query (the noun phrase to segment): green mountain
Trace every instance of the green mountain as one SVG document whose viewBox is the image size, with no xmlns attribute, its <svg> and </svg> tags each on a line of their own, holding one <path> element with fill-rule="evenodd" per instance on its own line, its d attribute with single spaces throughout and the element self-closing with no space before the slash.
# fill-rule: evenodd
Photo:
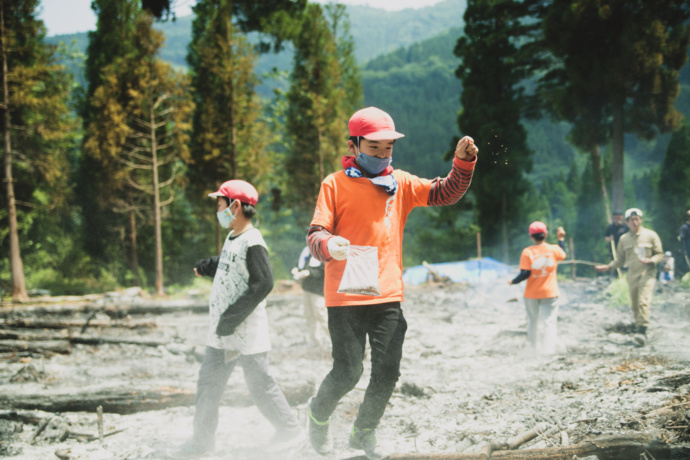
<svg viewBox="0 0 690 460">
<path fill-rule="evenodd" d="M 362 70 L 365 106 L 377 106 L 390 113 L 396 123 L 396 129 L 407 136 L 396 142 L 394 159 L 395 167 L 407 170 L 421 177 L 431 178 L 448 174 L 449 162 L 442 159 L 450 148 L 452 136 L 459 136 L 456 118 L 460 107 L 459 98 L 462 88 L 461 83 L 453 74 L 461 61 L 452 53 L 456 42 L 463 30 L 457 26 L 434 37 L 369 61 Z"/>
<path fill-rule="evenodd" d="M 390 12 L 366 6 L 348 6 L 347 10 L 351 24 L 351 31 L 356 48 L 356 56 L 359 62 L 363 63 L 375 57 L 401 47 L 409 46 L 417 42 L 434 36 L 452 27 L 462 26 L 462 18 L 466 5 L 466 0 L 446 0 L 432 6 L 416 9 L 408 9 Z M 157 24 L 157 28 L 165 34 L 166 42 L 161 52 L 161 57 L 177 68 L 186 68 L 187 45 L 190 39 L 193 14 Z M 288 45 L 286 50 L 277 54 L 271 53 L 260 56 L 257 66 L 256 72 L 259 76 L 275 68 L 288 71 L 291 67 L 291 52 Z M 85 53 L 88 40 L 88 33 L 48 36 L 46 43 L 56 44 L 63 42 L 69 45 L 74 43 L 74 51 Z M 68 63 L 78 82 L 82 82 L 78 63 Z M 258 36 L 252 33 L 250 40 L 258 41 Z M 264 87 L 263 93 L 270 94 Z"/>
<path fill-rule="evenodd" d="M 364 66 L 362 74 L 365 99 L 365 105 L 375 105 L 391 113 L 396 122 L 396 128 L 407 136 L 396 143 L 394 161 L 396 167 L 408 170 L 422 177 L 430 178 L 448 173 L 448 163 L 442 160 L 444 153 L 449 150 L 452 136 L 459 136 L 456 118 L 460 109 L 459 96 L 462 88 L 454 73 L 460 62 L 452 52 L 458 38 L 462 33 L 462 27 L 447 30 L 434 37 L 394 51 L 371 60 Z M 561 174 L 567 175 L 574 161 L 583 170 L 589 156 L 575 150 L 567 141 L 569 125 L 565 123 L 555 123 L 547 118 L 535 121 L 525 121 L 529 146 L 533 152 L 533 168 L 528 178 L 539 187 L 543 181 Z M 632 182 L 638 178 L 648 177 L 650 170 L 657 169 L 663 160 L 670 135 L 659 135 L 649 142 L 632 135 L 625 135 L 626 181 Z M 681 91 L 676 106 L 686 117 L 690 117 L 690 64 L 686 64 L 681 75 Z M 476 139 L 480 148 L 480 156 L 491 153 L 486 140 Z M 606 162 L 609 152 L 605 147 L 601 152 Z M 649 197 L 636 197 L 642 201 Z"/>
<path fill-rule="evenodd" d="M 396 145 L 395 166 L 409 170 L 422 177 L 433 177 L 447 173 L 447 164 L 442 157 L 450 149 L 452 136 L 459 136 L 456 120 L 462 86 L 454 73 L 461 61 L 452 54 L 455 43 L 461 34 L 466 0 L 447 0 L 429 7 L 391 12 L 364 6 L 347 6 L 357 58 L 362 64 L 365 105 L 375 105 L 391 113 L 400 131 L 407 135 Z M 534 166 L 529 178 L 537 184 L 561 172 L 566 174 L 573 162 L 583 166 L 587 155 L 579 154 L 566 142 L 569 125 L 540 120 L 526 122 Z M 633 136 L 626 136 L 626 176 L 630 178 L 644 174 L 662 162 L 669 136 L 660 136 L 651 142 L 641 141 Z M 193 15 L 158 24 L 159 29 L 166 35 L 166 44 L 160 55 L 178 68 L 184 68 Z M 285 51 L 260 56 L 256 71 L 259 76 L 274 69 L 289 70 L 291 66 L 291 53 L 289 45 Z M 690 67 L 686 65 L 681 74 L 682 91 L 676 105 L 686 116 L 690 116 Z M 88 37 L 86 33 L 48 37 L 48 43 L 73 43 L 73 51 L 85 52 Z M 73 59 L 67 63 L 80 81 L 79 59 Z M 258 90 L 269 98 L 275 82 L 269 81 Z M 258 35 L 249 38 L 258 42 Z"/>
</svg>

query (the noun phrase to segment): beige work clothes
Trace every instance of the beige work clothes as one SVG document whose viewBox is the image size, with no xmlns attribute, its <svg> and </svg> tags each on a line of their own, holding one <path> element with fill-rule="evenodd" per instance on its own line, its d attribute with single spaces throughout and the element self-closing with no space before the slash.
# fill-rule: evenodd
<svg viewBox="0 0 690 460">
<path fill-rule="evenodd" d="M 657 233 L 641 226 L 636 234 L 629 232 L 621 236 L 617 248 L 617 259 L 609 264 L 609 268 L 619 268 L 624 266 L 628 268 L 627 278 L 632 310 L 636 326 L 649 326 L 650 309 L 656 278 L 656 265 L 663 260 L 664 254 L 661 242 Z M 650 259 L 653 263 L 645 264 L 641 262 L 642 257 Z"/>
</svg>

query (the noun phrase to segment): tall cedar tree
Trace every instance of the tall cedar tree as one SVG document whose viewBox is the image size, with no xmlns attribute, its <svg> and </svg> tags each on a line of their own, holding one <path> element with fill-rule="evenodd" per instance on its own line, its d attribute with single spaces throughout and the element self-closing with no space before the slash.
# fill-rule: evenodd
<svg viewBox="0 0 690 460">
<path fill-rule="evenodd" d="M 294 36 L 295 22 L 291 16 L 298 16 L 305 4 L 305 0 L 200 0 L 194 8 L 195 16 L 192 26 L 192 38 L 188 48 L 187 61 L 190 66 L 195 105 L 191 146 L 191 164 L 188 171 L 192 201 L 199 204 L 211 189 L 216 190 L 223 181 L 235 178 L 241 178 L 255 183 L 261 191 L 270 180 L 270 172 L 274 162 L 268 146 L 275 138 L 262 119 L 262 105 L 255 91 L 258 81 L 254 73 L 256 57 L 243 33 L 250 31 L 263 32 L 274 41 L 274 48 L 279 49 L 283 41 Z M 221 243 L 220 228 L 216 225 L 216 250 L 220 251 Z M 261 42 L 260 51 L 268 51 L 268 44 Z M 205 209 L 202 205 L 194 209 Z"/>
<path fill-rule="evenodd" d="M 676 256 L 676 262 L 684 264 L 678 240 L 680 226 L 686 221 L 686 213 L 690 208 L 690 194 L 688 194 L 688 184 L 690 184 L 690 122 L 685 121 L 673 134 L 667 148 L 661 168 L 657 191 L 658 195 L 656 209 L 656 228 L 666 249 L 673 251 Z"/>
<path fill-rule="evenodd" d="M 344 98 L 342 102 L 346 117 L 361 107 L 363 99 L 363 87 L 361 74 L 361 70 L 357 62 L 355 55 L 355 47 L 353 38 L 351 34 L 351 28 L 349 16 L 347 14 L 345 5 L 338 3 L 329 3 L 325 7 L 326 16 L 331 25 L 331 32 L 336 45 L 338 61 L 340 67 L 341 79 L 341 85 L 344 91 Z"/>
<path fill-rule="evenodd" d="M 614 209 L 624 209 L 624 133 L 634 133 L 645 139 L 653 138 L 657 131 L 666 132 L 677 126 L 682 116 L 673 106 L 679 91 L 678 74 L 687 59 L 687 49 L 690 42 L 690 4 L 676 0 L 661 0 L 650 2 L 643 0 L 555 0 L 546 10 L 543 22 L 544 37 L 547 48 L 561 61 L 561 66 L 546 74 L 545 81 L 552 93 L 551 100 L 559 117 L 574 123 L 571 139 L 575 145 L 591 152 L 596 180 L 600 183 L 598 144 L 612 140 L 612 205 Z"/>
<path fill-rule="evenodd" d="M 89 32 L 85 68 L 85 75 L 87 83 L 86 93 L 81 112 L 84 126 L 84 155 L 80 162 L 77 178 L 77 195 L 82 212 L 84 246 L 87 252 L 99 264 L 108 264 L 127 259 L 130 271 L 138 278 L 135 211 L 139 203 L 128 200 L 129 211 L 124 220 L 122 214 L 115 212 L 122 207 L 121 200 L 127 196 L 121 164 L 117 160 L 121 152 L 120 148 L 127 135 L 121 128 L 124 124 L 122 109 L 128 105 L 129 96 L 121 79 L 117 100 L 106 108 L 93 104 L 94 95 L 99 88 L 113 83 L 112 74 L 108 77 L 112 81 L 103 81 L 106 76 L 103 70 L 117 60 L 134 51 L 134 30 L 137 18 L 141 11 L 139 6 L 140 0 L 93 0 L 91 6 L 97 17 L 96 31 Z M 122 234 L 127 234 L 129 243 L 124 245 L 122 240 Z M 128 257 L 122 251 L 125 247 L 129 249 Z"/>
<path fill-rule="evenodd" d="M 463 91 L 460 99 L 462 108 L 458 117 L 459 132 L 473 135 L 482 154 L 477 164 L 475 178 L 472 189 L 476 202 L 477 219 L 482 233 L 482 241 L 489 246 L 502 246 L 501 256 L 504 261 L 508 262 L 509 229 L 520 222 L 521 197 L 528 188 L 523 174 L 531 169 L 530 152 L 526 144 L 526 133 L 520 122 L 521 115 L 522 93 L 518 86 L 524 74 L 522 66 L 516 61 L 518 54 L 514 38 L 525 32 L 521 22 L 524 12 L 522 3 L 511 0 L 470 0 L 464 16 L 465 35 L 458 40 L 454 53 L 463 60 L 455 74 L 463 81 Z"/>
<path fill-rule="evenodd" d="M 290 90 L 287 95 L 288 103 L 286 126 L 290 139 L 284 170 L 291 179 L 287 193 L 288 198 L 301 210 L 313 209 L 321 182 L 326 176 L 339 167 L 340 158 L 347 154 L 345 126 L 357 103 L 361 97 L 358 92 L 358 74 L 351 68 L 344 72 L 340 62 L 353 67 L 352 47 L 345 44 L 340 47 L 344 54 L 339 55 L 339 48 L 334 32 L 320 5 L 310 4 L 302 15 L 301 32 L 294 41 L 295 50 Z M 334 27 L 345 18 L 340 10 L 331 9 Z M 352 41 L 345 34 L 341 40 Z"/>
<path fill-rule="evenodd" d="M 201 1 L 194 8 L 196 15 L 193 23 L 192 36 L 187 59 L 190 64 L 196 107 L 194 114 L 189 175 L 191 182 L 192 202 L 199 204 L 203 201 L 211 202 L 205 197 L 208 192 L 217 190 L 221 183 L 230 179 L 240 178 L 256 184 L 269 176 L 272 164 L 268 148 L 271 136 L 266 125 L 262 120 L 262 105 L 256 92 L 258 80 L 254 72 L 256 56 L 243 33 L 232 22 L 232 1 Z M 220 228 L 216 226 L 216 249 L 220 252 Z M 198 205 L 196 209 L 207 209 Z"/>
<path fill-rule="evenodd" d="M 4 166 L 1 178 L 6 187 L 7 208 L 1 214 L 3 220 L 7 219 L 6 231 L 0 232 L 0 238 L 8 243 L 12 295 L 15 300 L 23 300 L 27 298 L 20 244 L 20 231 L 25 237 L 33 226 L 44 225 L 49 214 L 64 205 L 69 194 L 69 168 L 65 147 L 65 140 L 75 128 L 69 114 L 68 102 L 71 83 L 64 69 L 53 62 L 52 51 L 43 42 L 46 33 L 44 25 L 37 17 L 38 0 L 0 0 L 0 44 L 2 83 L 2 127 Z"/>
<path fill-rule="evenodd" d="M 188 130 L 192 107 L 185 78 L 175 73 L 170 66 L 159 58 L 158 54 L 163 42 L 163 35 L 152 28 L 153 18 L 149 13 L 141 12 L 135 23 L 134 40 L 138 45 L 134 51 L 119 59 L 103 69 L 103 83 L 95 92 L 91 100 L 92 106 L 106 116 L 101 126 L 108 127 L 108 133 L 117 135 L 105 154 L 111 156 L 119 166 L 116 172 L 119 181 L 123 184 L 123 193 L 114 197 L 115 210 L 132 213 L 132 203 L 136 203 L 139 210 L 145 209 L 148 220 L 152 220 L 155 246 L 155 287 L 158 295 L 163 295 L 163 272 L 162 209 L 175 199 L 175 187 L 183 178 L 183 161 L 188 161 Z M 97 142 L 105 136 L 93 135 L 85 145 L 89 153 L 104 149 L 104 145 Z M 126 94 L 127 105 L 123 106 L 119 103 L 123 89 Z M 131 232 L 136 235 L 136 222 Z M 97 133 L 95 126 L 91 132 Z"/>
</svg>

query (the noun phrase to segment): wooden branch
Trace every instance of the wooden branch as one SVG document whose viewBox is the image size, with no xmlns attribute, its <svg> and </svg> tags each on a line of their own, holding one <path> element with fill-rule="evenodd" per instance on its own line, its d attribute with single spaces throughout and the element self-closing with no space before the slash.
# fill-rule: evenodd
<svg viewBox="0 0 690 460">
<path fill-rule="evenodd" d="M 62 329 L 82 327 L 84 324 L 84 320 L 48 320 L 29 318 L 18 319 L 0 320 L 0 326 L 4 328 L 52 329 L 62 330 Z M 89 322 L 89 326 L 93 328 L 113 328 L 136 329 L 151 329 L 157 327 L 155 321 L 145 320 L 93 320 Z M 110 309 L 99 309 L 90 311 L 105 312 L 110 311 Z M 0 329 L 0 334 L 4 333 L 9 333 L 9 331 Z M 66 337 L 57 337 L 53 334 L 51 339 L 62 338 Z M 29 337 L 29 332 L 26 331 L 22 333 Z M 32 338 L 23 339 L 17 338 L 21 340 L 31 340 Z M 0 338 L 14 338 L 12 337 L 3 337 L 0 335 Z M 11 332 L 19 334 L 16 330 Z M 76 313 L 81 313 L 79 309 Z"/>
<path fill-rule="evenodd" d="M 451 279 L 447 276 L 443 276 L 438 273 L 433 267 L 425 261 L 423 261 L 422 264 L 429 272 L 429 274 L 435 282 L 447 282 Z"/>
<path fill-rule="evenodd" d="M 508 440 L 506 444 L 508 450 L 512 450 L 516 449 L 521 445 L 532 440 L 540 435 L 546 437 L 550 435 L 547 433 L 555 433 L 558 429 L 557 427 L 553 427 L 549 428 L 548 424 L 542 423 L 543 424 L 538 424 L 535 428 L 522 434 L 516 436 Z"/>
<path fill-rule="evenodd" d="M 132 162 L 132 161 L 121 158 L 116 159 L 118 162 L 123 164 L 132 169 L 145 170 L 152 170 L 153 166 L 151 165 L 143 165 Z"/>
<path fill-rule="evenodd" d="M 659 440 L 652 440 L 651 436 L 646 434 L 631 434 L 625 435 L 601 437 L 581 442 L 574 445 L 540 449 L 501 451 L 491 453 L 490 460 L 558 460 L 571 459 L 575 456 L 580 457 L 595 455 L 599 458 L 610 460 L 628 460 L 639 457 L 642 453 L 650 454 L 655 458 L 688 458 L 684 455 L 690 455 L 690 447 L 669 445 Z M 407 453 L 395 453 L 386 458 L 390 460 L 479 460 L 483 458 L 481 453 L 472 454 L 452 453 L 441 454 Z"/>
<path fill-rule="evenodd" d="M 58 328 L 59 330 L 47 334 L 44 332 L 39 332 L 31 330 L 22 330 L 0 329 L 0 340 L 4 339 L 24 341 L 39 340 L 65 340 L 69 338 L 69 334 L 67 330 Z M 4 323 L 3 326 L 7 326 Z"/>
<path fill-rule="evenodd" d="M 102 444 L 104 435 L 102 434 L 104 433 L 103 428 L 103 409 L 101 405 L 100 404 L 97 408 L 97 427 L 100 443 L 101 441 Z"/>
<path fill-rule="evenodd" d="M 130 116 L 129 118 L 137 124 L 142 127 L 148 130 L 151 128 L 151 125 L 146 121 L 135 116 Z"/>
<path fill-rule="evenodd" d="M 171 141 L 165 143 L 157 144 L 156 149 L 157 147 L 157 151 L 160 151 L 171 147 L 175 145 L 175 143 Z"/>
<path fill-rule="evenodd" d="M 102 299 L 105 295 L 99 294 L 97 295 L 73 296 L 64 296 L 45 299 L 50 302 L 42 303 L 40 299 L 31 299 L 35 304 L 17 304 L 0 309 L 0 317 L 5 319 L 0 325 L 10 324 L 14 321 L 21 321 L 29 327 L 28 325 L 41 320 L 25 319 L 18 320 L 14 318 L 27 316 L 36 317 L 43 317 L 47 315 L 64 315 L 87 314 L 95 310 L 101 311 L 112 318 L 121 318 L 130 315 L 139 315 L 187 312 L 205 314 L 209 312 L 208 297 L 191 298 L 172 300 L 140 299 L 126 303 L 115 298 L 112 304 L 104 306 L 94 302 Z M 272 294 L 266 298 L 267 306 L 269 307 L 280 305 L 293 299 L 291 295 Z M 124 321 L 121 323 L 115 322 L 109 325 L 116 324 L 120 327 L 125 327 L 130 321 Z M 74 327 L 80 327 L 83 322 L 77 322 Z"/>
<path fill-rule="evenodd" d="M 36 411 L 17 411 L 13 410 L 11 411 L 0 411 L 0 420 L 18 421 L 24 423 L 35 425 L 37 425 L 46 418 Z"/>
<path fill-rule="evenodd" d="M 138 151 L 149 152 L 150 148 L 151 147 L 148 146 L 144 147 L 139 147 L 133 150 L 127 151 L 125 152 L 127 155 L 139 160 L 140 161 L 151 164 L 152 163 L 152 159 L 148 155 L 144 155 L 137 153 Z"/>
<path fill-rule="evenodd" d="M 29 444 L 33 444 L 34 443 L 37 436 L 46 429 L 49 424 L 55 417 L 55 415 L 51 415 L 53 416 L 47 417 L 46 417 L 38 426 L 29 440 Z"/>
<path fill-rule="evenodd" d="M 145 346 L 156 347 L 169 345 L 170 341 L 163 341 L 149 340 L 135 339 L 117 338 L 98 336 L 77 336 L 69 338 L 69 342 L 75 344 L 93 345 L 110 344 L 125 344 Z"/>
<path fill-rule="evenodd" d="M 27 341 L 19 340 L 0 340 L 0 352 L 5 352 L 28 351 L 41 353 L 46 352 L 50 352 L 62 354 L 68 354 L 71 352 L 70 343 L 68 340 Z"/>
<path fill-rule="evenodd" d="M 593 266 L 599 265 L 599 263 L 588 261 L 580 260 L 566 259 L 568 260 L 559 261 L 558 264 L 582 264 L 586 265 Z"/>
<path fill-rule="evenodd" d="M 160 206 L 161 208 L 166 206 L 170 204 L 175 201 L 176 196 L 173 194 L 172 194 L 165 200 L 160 202 Z"/>
<path fill-rule="evenodd" d="M 158 122 L 154 124 L 154 129 L 158 129 L 164 126 L 169 123 L 169 120 L 165 119 L 162 121 Z M 164 117 L 166 115 L 172 111 L 170 109 L 166 109 L 166 110 L 155 114 L 156 118 Z"/>
<path fill-rule="evenodd" d="M 123 146 L 128 150 L 125 151 L 129 154 L 136 154 L 136 152 L 146 150 L 144 147 L 140 146 L 127 142 L 125 142 Z"/>
<path fill-rule="evenodd" d="M 153 196 L 153 192 L 148 188 L 139 184 L 130 177 L 128 176 L 126 177 L 128 185 L 135 189 Z"/>
<path fill-rule="evenodd" d="M 172 184 L 179 176 L 173 176 L 168 179 L 159 183 L 159 189 L 162 189 Z"/>
<path fill-rule="evenodd" d="M 492 442 L 484 445 L 481 450 L 480 457 L 483 460 L 487 460 L 493 457 L 492 456 L 493 452 L 501 450 L 513 450 L 525 443 L 530 441 L 540 435 L 547 437 L 550 433 L 554 433 L 559 429 L 556 427 L 552 427 L 547 430 L 548 425 L 544 423 L 537 425 L 534 429 L 513 437 L 506 442 L 496 443 Z"/>
<path fill-rule="evenodd" d="M 76 439 L 82 442 L 91 442 L 98 439 L 103 443 L 103 438 L 111 436 L 125 431 L 127 429 L 118 429 L 102 434 L 102 436 L 83 433 L 74 432 L 70 430 L 67 433 L 68 437 Z"/>
<path fill-rule="evenodd" d="M 170 97 L 170 93 L 167 91 L 161 95 L 157 97 L 152 106 L 152 110 L 155 111 L 159 105 Z"/>
<path fill-rule="evenodd" d="M 132 388 L 130 384 L 129 388 L 88 389 L 77 392 L 60 393 L 50 394 L 46 391 L 33 395 L 21 394 L 8 395 L 6 391 L 0 395 L 0 405 L 13 409 L 31 410 L 36 409 L 51 413 L 60 412 L 96 412 L 99 405 L 103 407 L 103 413 L 131 414 L 144 411 L 166 409 L 164 408 L 195 405 L 195 393 L 193 389 L 170 387 L 148 387 Z M 315 393 L 315 386 L 311 383 L 300 382 L 280 386 L 288 402 L 292 406 L 303 404 Z M 228 388 L 222 400 L 222 404 L 234 407 L 248 407 L 254 404 L 245 385 L 240 388 Z"/>
<path fill-rule="evenodd" d="M 80 334 L 84 333 L 88 327 L 88 326 L 91 321 L 99 312 L 98 310 L 95 310 L 89 314 L 80 330 Z"/>
</svg>

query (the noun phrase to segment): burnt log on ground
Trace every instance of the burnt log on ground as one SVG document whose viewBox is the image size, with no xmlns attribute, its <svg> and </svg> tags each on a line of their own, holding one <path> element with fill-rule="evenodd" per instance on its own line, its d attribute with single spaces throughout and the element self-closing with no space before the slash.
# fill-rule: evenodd
<svg viewBox="0 0 690 460">
<path fill-rule="evenodd" d="M 63 329 L 58 331 L 53 331 L 49 333 L 41 331 L 13 329 L 0 329 L 0 340 L 4 339 L 28 341 L 35 340 L 65 340 L 69 338 L 69 332 Z"/>
<path fill-rule="evenodd" d="M 394 460 L 535 460 L 570 460 L 575 457 L 586 457 L 596 455 L 599 460 L 625 460 L 645 458 L 641 455 L 649 455 L 658 460 L 678 460 L 690 458 L 690 446 L 673 446 L 644 434 L 632 434 L 628 435 L 608 436 L 584 441 L 574 445 L 540 449 L 530 449 L 492 452 L 489 456 L 481 453 L 472 454 L 452 453 L 439 454 L 397 453 L 391 454 L 387 459 Z"/>
<path fill-rule="evenodd" d="M 127 302 L 115 298 L 108 303 L 96 303 L 92 301 L 54 304 L 30 304 L 14 305 L 10 307 L 4 307 L 0 309 L 0 318 L 9 319 L 14 319 L 26 317 L 39 317 L 47 315 L 66 315 L 87 314 L 97 311 L 102 312 L 113 318 L 120 318 L 129 315 L 162 314 L 166 313 L 189 312 L 201 314 L 208 313 L 208 298 L 194 298 L 192 299 L 138 299 Z M 287 295 L 269 295 L 266 299 L 269 308 L 287 301 L 293 301 L 295 296 Z"/>
<path fill-rule="evenodd" d="M 68 354 L 71 352 L 70 341 L 66 340 L 0 340 L 0 352 L 21 352 L 50 353 Z"/>
<path fill-rule="evenodd" d="M 158 327 L 154 321 L 134 321 L 130 320 L 120 321 L 89 320 L 91 321 L 74 319 L 70 320 L 51 320 L 31 318 L 21 318 L 17 319 L 10 319 L 0 320 L 0 327 L 7 328 L 46 329 L 57 329 L 82 328 L 85 324 L 92 328 L 115 328 L 136 329 L 143 328 L 152 329 Z"/>
<path fill-rule="evenodd" d="M 45 334 L 39 335 L 28 335 L 20 333 L 13 334 L 6 331 L 0 331 L 0 352 L 49 352 L 67 354 L 71 352 L 71 344 L 93 345 L 96 346 L 106 344 L 117 344 L 134 345 L 154 347 L 165 346 L 169 345 L 171 341 L 152 340 L 137 338 L 127 338 L 96 336 L 75 336 L 71 337 L 53 336 Z"/>
<path fill-rule="evenodd" d="M 168 387 L 117 388 L 89 390 L 78 392 L 47 394 L 47 392 L 38 394 L 28 394 L 0 395 L 0 406 L 15 410 L 40 410 L 46 412 L 96 412 L 99 405 L 105 413 L 130 414 L 173 407 L 195 405 L 195 389 Z M 301 383 L 280 385 L 288 403 L 292 406 L 303 404 L 314 394 L 315 390 L 313 383 Z M 233 407 L 247 407 L 254 404 L 246 388 L 227 388 L 222 400 L 222 404 Z"/>
<path fill-rule="evenodd" d="M 34 411 L 8 411 L 4 410 L 0 412 L 0 420 L 4 420 L 17 421 L 30 424 L 37 425 L 45 418 L 46 414 Z"/>
<path fill-rule="evenodd" d="M 138 301 L 134 303 L 114 303 L 105 305 L 88 302 L 84 303 L 66 304 L 25 305 L 15 306 L 0 309 L 0 318 L 11 319 L 26 317 L 39 317 L 47 315 L 66 316 L 91 313 L 95 311 L 102 312 L 110 317 L 119 318 L 129 315 L 157 314 L 181 312 L 208 313 L 208 300 L 193 299 L 189 300 L 184 300 L 144 301 Z"/>
</svg>

